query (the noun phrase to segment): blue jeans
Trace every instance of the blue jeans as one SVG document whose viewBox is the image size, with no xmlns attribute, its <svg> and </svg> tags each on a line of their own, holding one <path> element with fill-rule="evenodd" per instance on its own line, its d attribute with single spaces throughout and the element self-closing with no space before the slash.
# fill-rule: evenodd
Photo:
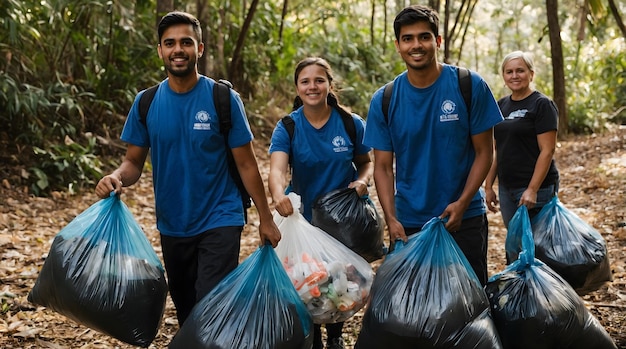
<svg viewBox="0 0 626 349">
<path fill-rule="evenodd" d="M 505 227 L 507 227 L 511 219 L 519 207 L 518 203 L 523 193 L 528 188 L 508 188 L 499 184 L 499 199 L 500 209 Z M 543 188 L 540 188 L 537 193 L 537 202 L 533 208 L 528 211 L 530 219 L 540 212 L 541 208 L 547 204 L 558 192 L 558 181 L 557 183 Z"/>
</svg>

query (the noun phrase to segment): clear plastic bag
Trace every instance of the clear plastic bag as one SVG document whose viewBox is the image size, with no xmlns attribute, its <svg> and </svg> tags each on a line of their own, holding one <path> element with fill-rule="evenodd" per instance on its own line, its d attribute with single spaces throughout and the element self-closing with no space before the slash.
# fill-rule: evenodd
<svg viewBox="0 0 626 349">
<path fill-rule="evenodd" d="M 580 296 L 596 290 L 607 282 L 613 280 L 605 241 L 597 231 L 559 201 L 558 197 L 554 196 L 552 200 L 542 208 L 540 212 L 532 219 L 531 224 L 535 247 L 535 257 L 543 262 L 567 281 Z M 520 240 L 511 240 L 515 235 L 508 235 L 506 242 L 507 257 L 510 262 L 516 260 L 521 247 Z"/>
<path fill-rule="evenodd" d="M 322 195 L 314 203 L 312 209 L 312 224 L 318 227 L 338 240 L 370 263 L 383 257 L 386 251 L 384 243 L 384 228 L 382 220 L 371 200 L 367 197 L 360 197 L 354 188 L 341 188 Z"/>
<path fill-rule="evenodd" d="M 190 315 L 169 345 L 169 349 L 201 349 L 205 348 L 218 349 L 292 349 L 311 348 L 313 340 L 313 323 L 310 315 L 292 286 L 271 245 L 266 245 L 259 248 L 223 279 L 214 289 L 195 305 Z"/>
<path fill-rule="evenodd" d="M 287 217 L 282 217 L 278 213 L 274 213 L 274 219 L 283 236 L 276 248 L 276 252 L 295 288 L 311 314 L 314 322 L 318 324 L 339 322 L 347 320 L 364 306 L 368 297 L 373 277 L 373 271 L 371 266 L 367 261 L 321 229 L 312 225 L 299 213 L 300 201 L 300 196 L 294 193 L 288 194 L 294 208 L 294 213 Z"/>
<path fill-rule="evenodd" d="M 394 348 L 399 349 L 428 348 L 502 348 L 491 316 L 488 299 L 476 275 L 451 235 L 447 232 L 441 219 L 433 218 L 423 227 L 421 232 L 412 236 L 406 245 L 400 239 L 396 242 L 394 251 L 388 255 L 377 271 L 372 287 L 370 302 L 366 309 L 361 330 L 355 348 L 362 349 Z"/>
<path fill-rule="evenodd" d="M 582 300 L 565 280 L 547 265 L 535 258 L 535 243 L 526 206 L 522 205 L 518 209 L 509 224 L 507 240 L 518 241 L 521 245 L 521 251 L 517 254 L 518 258 L 499 273 L 490 278 L 485 288 L 488 295 L 495 324 L 498 329 L 504 348 L 519 349 L 525 348 L 544 349 L 560 348 L 565 349 L 616 349 L 615 345 L 606 331 L 585 306 Z"/>
<path fill-rule="evenodd" d="M 47 307 L 81 324 L 133 345 L 147 347 L 155 338 L 164 312 L 167 290 L 163 267 L 152 247 L 126 205 L 115 195 L 97 202 L 79 215 L 57 234 L 34 286 L 27 297 L 30 302 Z"/>
</svg>

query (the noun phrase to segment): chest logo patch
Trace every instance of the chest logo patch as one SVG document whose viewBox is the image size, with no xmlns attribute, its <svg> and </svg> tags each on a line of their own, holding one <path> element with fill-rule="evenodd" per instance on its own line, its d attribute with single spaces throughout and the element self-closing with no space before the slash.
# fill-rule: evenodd
<svg viewBox="0 0 626 349">
<path fill-rule="evenodd" d="M 347 143 L 343 137 L 341 136 L 337 136 L 333 138 L 332 143 L 334 147 L 333 149 L 336 153 L 348 151 Z"/>
<path fill-rule="evenodd" d="M 443 113 L 443 114 L 440 115 L 440 122 L 456 121 L 459 120 L 458 113 L 456 112 L 457 107 L 455 103 L 453 101 L 449 100 L 445 100 L 442 104 L 441 109 Z"/>
<path fill-rule="evenodd" d="M 522 109 L 511 112 L 506 118 L 508 120 L 516 119 L 520 118 L 524 118 L 528 110 L 526 109 Z"/>
<path fill-rule="evenodd" d="M 211 120 L 210 114 L 203 110 L 200 110 L 195 116 L 195 121 L 196 121 L 193 126 L 194 131 L 195 130 L 209 130 L 211 129 L 210 118 Z"/>
</svg>

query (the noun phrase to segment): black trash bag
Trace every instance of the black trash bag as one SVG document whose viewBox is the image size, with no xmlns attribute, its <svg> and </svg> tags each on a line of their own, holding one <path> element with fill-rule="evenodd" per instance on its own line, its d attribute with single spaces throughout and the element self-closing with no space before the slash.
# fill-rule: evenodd
<svg viewBox="0 0 626 349">
<path fill-rule="evenodd" d="M 452 348 L 450 347 L 485 349 L 501 348 L 496 328 L 491 318 L 488 299 L 476 275 L 458 246 L 451 236 L 445 229 L 443 221 L 438 218 L 433 218 L 425 225 L 420 233 L 412 236 L 406 245 L 400 241 L 396 242 L 394 251 L 388 255 L 377 271 L 370 293 L 370 302 L 367 306 L 355 349 L 381 349 Z"/>
<path fill-rule="evenodd" d="M 607 282 L 612 281 L 612 274 L 605 240 L 599 232 L 562 204 L 556 195 L 531 221 L 535 244 L 535 257 L 545 263 L 567 281 L 574 289 L 581 296 L 597 290 Z"/>
<path fill-rule="evenodd" d="M 501 272 L 490 278 L 485 289 L 489 299 L 494 321 L 505 349 L 554 349 L 615 349 L 616 346 L 606 331 L 585 306 L 582 300 L 567 282 L 547 265 L 534 257 L 534 245 L 527 208 L 521 205 L 510 222 L 508 233 L 523 244 L 518 258 Z"/>
<path fill-rule="evenodd" d="M 373 202 L 367 197 L 360 197 L 354 188 L 343 188 L 331 191 L 317 198 L 312 207 L 312 219 L 311 224 L 320 228 L 341 242 L 369 262 L 381 259 L 387 251 L 384 242 L 384 224 Z"/>
<path fill-rule="evenodd" d="M 148 240 L 124 203 L 115 195 L 96 203 L 79 215 L 55 236 L 51 248 L 33 288 L 29 293 L 28 300 L 32 303 L 47 307 L 83 325 L 130 344 L 142 347 L 148 347 L 157 334 L 165 307 L 167 288 L 163 267 Z"/>
<path fill-rule="evenodd" d="M 229 274 L 208 294 L 195 305 L 190 315 L 169 345 L 171 349 L 311 349 L 313 341 L 313 322 L 311 317 L 296 291 L 271 245 L 264 245 L 258 249 Z"/>
</svg>

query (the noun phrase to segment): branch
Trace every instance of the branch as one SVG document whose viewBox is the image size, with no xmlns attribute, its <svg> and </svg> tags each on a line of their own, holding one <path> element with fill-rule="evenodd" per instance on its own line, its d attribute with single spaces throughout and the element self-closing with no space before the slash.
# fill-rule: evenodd
<svg viewBox="0 0 626 349">
<path fill-rule="evenodd" d="M 596 307 L 613 308 L 622 309 L 626 309 L 626 305 L 615 304 L 607 303 L 598 303 L 592 302 L 594 303 L 589 303 L 589 305 Z"/>
<path fill-rule="evenodd" d="M 623 21 L 620 15 L 617 7 L 614 0 L 609 0 L 609 6 L 611 10 L 619 28 L 621 31 L 624 38 L 626 39 L 626 26 Z"/>
</svg>

